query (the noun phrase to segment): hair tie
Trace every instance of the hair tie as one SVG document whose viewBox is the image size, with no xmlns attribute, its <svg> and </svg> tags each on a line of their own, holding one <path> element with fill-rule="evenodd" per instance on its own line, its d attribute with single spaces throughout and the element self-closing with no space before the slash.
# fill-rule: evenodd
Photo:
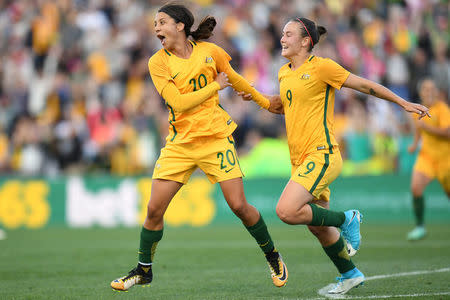
<svg viewBox="0 0 450 300">
<path fill-rule="evenodd" d="M 305 25 L 301 20 L 300 18 L 296 18 L 304 27 L 307 33 L 310 38 L 311 44 L 313 48 L 314 45 L 313 40 L 308 30 Z"/>
</svg>

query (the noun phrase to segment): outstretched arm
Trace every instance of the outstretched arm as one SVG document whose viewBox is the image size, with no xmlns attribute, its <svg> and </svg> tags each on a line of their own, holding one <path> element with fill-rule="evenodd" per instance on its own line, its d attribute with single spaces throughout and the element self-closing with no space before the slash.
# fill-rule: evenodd
<svg viewBox="0 0 450 300">
<path fill-rule="evenodd" d="M 413 103 L 409 102 L 402 98 L 398 96 L 390 90 L 383 86 L 370 80 L 366 79 L 350 73 L 347 79 L 342 86 L 357 90 L 363 93 L 378 97 L 397 104 L 401 106 L 405 111 L 418 114 L 420 116 L 419 119 L 427 115 L 430 116 L 428 112 L 428 108 L 420 104 Z"/>
<path fill-rule="evenodd" d="M 243 92 L 246 94 L 251 94 L 252 100 L 258 104 L 261 107 L 265 109 L 269 109 L 270 105 L 270 101 L 258 92 L 255 88 L 250 85 L 250 83 L 234 70 L 228 62 L 221 71 L 225 72 L 228 76 L 229 81 L 234 89 L 239 92 Z"/>
<path fill-rule="evenodd" d="M 223 71 L 228 74 L 229 81 L 232 85 L 232 86 L 245 101 L 253 100 L 255 102 L 261 107 L 266 109 L 270 112 L 277 114 L 284 114 L 282 103 L 279 95 L 271 96 L 259 93 L 249 82 L 236 72 L 234 70 L 228 62 Z"/>
</svg>

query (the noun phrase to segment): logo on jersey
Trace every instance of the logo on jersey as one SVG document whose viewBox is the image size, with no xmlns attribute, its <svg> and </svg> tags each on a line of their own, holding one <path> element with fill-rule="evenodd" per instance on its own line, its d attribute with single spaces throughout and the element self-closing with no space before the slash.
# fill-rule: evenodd
<svg viewBox="0 0 450 300">
<path fill-rule="evenodd" d="M 227 121 L 227 125 L 230 125 L 232 123 L 232 119 L 231 118 Z"/>
<path fill-rule="evenodd" d="M 179 72 L 173 76 L 172 75 L 172 79 L 175 79 L 178 75 L 180 72 Z"/>
<path fill-rule="evenodd" d="M 205 63 L 209 64 L 207 63 L 213 63 L 213 59 L 210 55 L 209 57 L 206 57 Z"/>
<path fill-rule="evenodd" d="M 305 73 L 305 75 L 304 73 L 301 77 L 301 80 L 309 80 L 310 78 L 310 74 Z"/>
</svg>

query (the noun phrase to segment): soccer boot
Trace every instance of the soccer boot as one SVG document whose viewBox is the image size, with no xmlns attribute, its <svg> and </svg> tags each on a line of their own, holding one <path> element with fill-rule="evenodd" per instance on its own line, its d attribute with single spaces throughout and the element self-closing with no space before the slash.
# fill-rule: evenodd
<svg viewBox="0 0 450 300">
<path fill-rule="evenodd" d="M 287 281 L 288 277 L 288 271 L 286 266 L 282 259 L 281 254 L 280 256 L 279 252 L 274 249 L 272 252 L 265 254 L 266 259 L 268 263 L 271 274 L 272 280 L 274 285 L 278 287 L 281 287 L 285 285 Z"/>
<path fill-rule="evenodd" d="M 341 233 L 343 237 L 347 243 L 347 248 L 349 256 L 354 256 L 359 249 L 361 241 L 360 226 L 361 221 L 362 223 L 362 214 L 357 210 L 350 210 L 345 212 L 345 220 L 341 227 Z"/>
<path fill-rule="evenodd" d="M 146 267 L 138 264 L 138 266 L 130 271 L 127 275 L 120 278 L 116 279 L 111 282 L 111 287 L 114 289 L 124 291 L 137 284 L 140 285 L 146 285 L 151 283 L 153 277 L 152 272 L 151 266 Z"/>
<path fill-rule="evenodd" d="M 342 275 L 341 277 L 337 277 L 338 282 L 332 289 L 327 292 L 330 294 L 344 294 L 348 292 L 351 288 L 357 287 L 363 284 L 365 278 L 362 272 L 360 272 L 355 266 L 355 268 L 345 273 L 341 274 Z"/>
<path fill-rule="evenodd" d="M 424 227 L 422 226 L 416 226 L 412 231 L 408 233 L 407 240 L 412 241 L 414 241 L 422 239 L 426 236 L 426 231 Z"/>
</svg>

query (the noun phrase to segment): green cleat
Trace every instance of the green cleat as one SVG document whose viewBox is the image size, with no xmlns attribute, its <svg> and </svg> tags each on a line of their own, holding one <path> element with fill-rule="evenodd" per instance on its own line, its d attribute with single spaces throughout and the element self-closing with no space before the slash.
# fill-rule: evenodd
<svg viewBox="0 0 450 300">
<path fill-rule="evenodd" d="M 407 240 L 412 241 L 414 241 L 422 239 L 426 236 L 426 231 L 424 227 L 422 226 L 416 226 L 412 231 L 408 233 Z"/>
</svg>

